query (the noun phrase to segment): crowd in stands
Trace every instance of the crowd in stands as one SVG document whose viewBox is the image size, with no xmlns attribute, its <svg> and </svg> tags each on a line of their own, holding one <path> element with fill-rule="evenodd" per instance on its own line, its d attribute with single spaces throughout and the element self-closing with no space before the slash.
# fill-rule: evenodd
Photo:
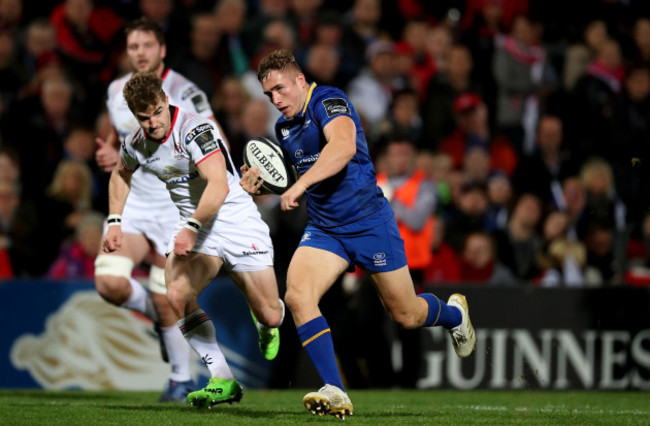
<svg viewBox="0 0 650 426">
<path fill-rule="evenodd" d="M 276 48 L 291 48 L 309 80 L 343 89 L 360 114 L 384 192 L 393 206 L 400 226 L 413 232 L 414 274 L 417 284 L 475 282 L 493 285 L 592 286 L 650 285 L 650 4 L 644 0 L 581 0 L 567 8 L 558 0 L 327 0 L 84 0 L 44 1 L 0 0 L 0 277 L 91 278 L 107 204 L 107 175 L 94 163 L 95 139 L 111 132 L 104 102 L 109 81 L 129 71 L 124 56 L 124 23 L 143 15 L 163 26 L 167 43 L 166 64 L 196 83 L 208 96 L 228 139 L 234 161 L 241 164 L 242 143 L 256 136 L 274 137 L 273 124 L 279 115 L 263 95 L 255 73 L 260 58 Z M 276 196 L 263 196 L 256 200 L 274 235 L 277 269 L 284 269 L 303 228 L 305 212 L 280 213 Z"/>
</svg>

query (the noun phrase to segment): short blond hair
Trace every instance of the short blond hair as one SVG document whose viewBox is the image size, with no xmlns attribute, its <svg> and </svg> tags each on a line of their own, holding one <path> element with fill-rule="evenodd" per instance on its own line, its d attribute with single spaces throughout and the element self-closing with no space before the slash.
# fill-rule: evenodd
<svg viewBox="0 0 650 426">
<path fill-rule="evenodd" d="M 268 75 L 272 71 L 286 71 L 290 70 L 295 72 L 297 74 L 302 73 L 302 70 L 291 51 L 287 49 L 280 49 L 272 52 L 263 58 L 260 62 L 258 66 L 257 76 L 259 81 L 262 82 Z"/>
<path fill-rule="evenodd" d="M 146 71 L 136 72 L 127 82 L 123 90 L 123 94 L 130 110 L 134 113 L 145 111 L 149 108 L 156 105 L 161 101 L 166 100 L 166 95 L 162 88 L 162 81 L 155 72 Z"/>
</svg>

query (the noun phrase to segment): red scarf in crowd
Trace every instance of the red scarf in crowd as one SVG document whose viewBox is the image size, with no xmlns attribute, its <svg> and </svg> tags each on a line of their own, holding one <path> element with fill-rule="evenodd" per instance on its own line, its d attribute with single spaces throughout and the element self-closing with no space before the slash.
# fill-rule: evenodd
<svg viewBox="0 0 650 426">
<path fill-rule="evenodd" d="M 587 75 L 592 76 L 602 81 L 609 86 L 614 93 L 618 93 L 621 91 L 623 82 L 625 77 L 625 72 L 623 66 L 620 65 L 612 69 L 597 61 L 594 61 L 589 64 L 586 70 Z"/>
<path fill-rule="evenodd" d="M 512 36 L 505 36 L 502 40 L 503 45 L 507 52 L 516 60 L 531 67 L 540 61 L 543 61 L 545 56 L 543 48 L 535 45 L 527 46 L 520 43 Z"/>
</svg>

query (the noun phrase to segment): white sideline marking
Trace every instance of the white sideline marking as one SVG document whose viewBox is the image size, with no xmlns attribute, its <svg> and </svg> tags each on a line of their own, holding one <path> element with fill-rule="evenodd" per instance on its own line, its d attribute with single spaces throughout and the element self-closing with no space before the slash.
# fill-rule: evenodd
<svg viewBox="0 0 650 426">
<path fill-rule="evenodd" d="M 569 409 L 566 405 L 555 406 L 549 405 L 540 408 L 522 407 L 514 407 L 513 409 L 503 406 L 477 405 L 449 405 L 440 408 L 453 408 L 465 410 L 482 411 L 511 411 L 519 412 L 538 411 L 544 413 L 551 413 L 570 412 L 574 414 L 599 414 L 622 415 L 630 415 L 645 416 L 650 415 L 650 411 L 638 410 L 639 409 L 629 410 L 614 410 L 610 409 L 606 410 L 589 407 L 573 409 Z"/>
</svg>

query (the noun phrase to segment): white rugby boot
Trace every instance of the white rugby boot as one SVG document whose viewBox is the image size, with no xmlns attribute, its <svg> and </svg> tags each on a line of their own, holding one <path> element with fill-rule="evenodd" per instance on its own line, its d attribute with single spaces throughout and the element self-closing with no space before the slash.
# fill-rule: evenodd
<svg viewBox="0 0 650 426">
<path fill-rule="evenodd" d="M 326 414 L 330 414 L 340 419 L 345 420 L 345 415 L 353 415 L 353 405 L 348 395 L 344 391 L 337 387 L 332 385 L 327 384 L 315 392 L 310 392 L 304 396 L 303 401 L 305 408 L 313 414 L 317 414 L 321 416 Z"/>
<path fill-rule="evenodd" d="M 468 357 L 473 351 L 475 349 L 476 337 L 474 329 L 470 320 L 468 304 L 464 295 L 458 293 L 454 293 L 450 297 L 447 303 L 450 306 L 454 306 L 460 310 L 462 317 L 461 324 L 449 330 L 454 348 L 457 355 L 462 358 Z"/>
</svg>

